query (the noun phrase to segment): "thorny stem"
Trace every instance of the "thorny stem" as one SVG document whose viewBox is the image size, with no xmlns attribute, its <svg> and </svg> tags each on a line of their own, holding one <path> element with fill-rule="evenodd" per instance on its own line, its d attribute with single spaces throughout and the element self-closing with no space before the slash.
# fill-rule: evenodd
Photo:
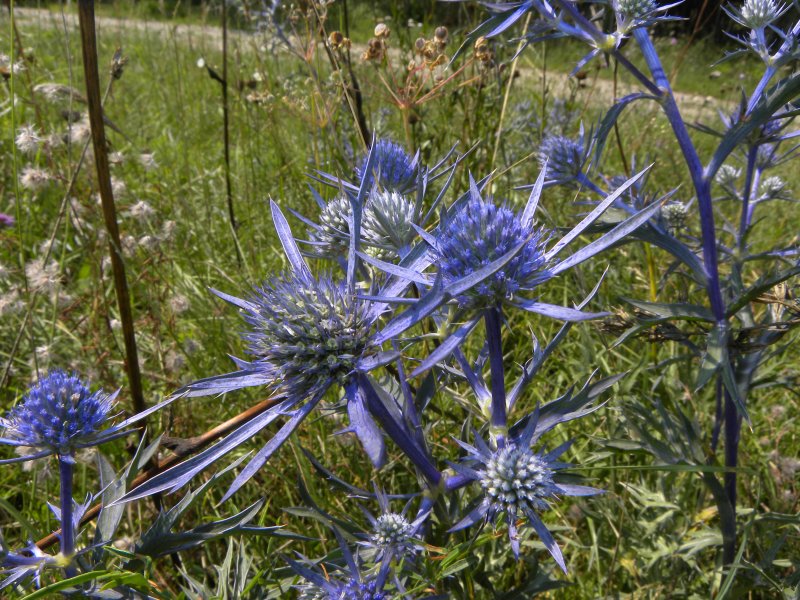
<svg viewBox="0 0 800 600">
<path fill-rule="evenodd" d="M 146 407 L 144 400 L 130 297 L 122 256 L 118 224 L 111 183 L 100 91 L 94 11 L 94 0 L 79 0 L 79 18 L 88 108 L 101 201 L 105 224 L 109 237 L 109 248 L 117 300 L 122 326 L 126 357 L 125 364 L 128 376 L 134 411 L 138 413 L 144 411 Z"/>
<path fill-rule="evenodd" d="M 498 450 L 505 445 L 505 437 L 507 433 L 507 413 L 504 377 L 503 354 L 501 337 L 502 333 L 501 328 L 502 319 L 501 308 L 497 306 L 484 310 L 484 318 L 491 373 L 491 426 L 496 432 L 496 441 Z"/>
</svg>

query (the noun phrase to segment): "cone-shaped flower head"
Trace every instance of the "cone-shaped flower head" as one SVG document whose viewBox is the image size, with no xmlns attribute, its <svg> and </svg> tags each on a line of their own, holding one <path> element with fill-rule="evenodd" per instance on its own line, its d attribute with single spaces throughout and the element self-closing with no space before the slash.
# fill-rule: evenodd
<svg viewBox="0 0 800 600">
<path fill-rule="evenodd" d="M 375 581 L 365 582 L 354 580 L 346 582 L 330 582 L 330 589 L 324 589 L 314 584 L 307 584 L 300 586 L 300 590 L 299 600 L 389 600 L 389 595 L 378 590 Z"/>
<path fill-rule="evenodd" d="M 492 454 L 480 473 L 482 486 L 492 510 L 498 512 L 507 512 L 510 518 L 515 519 L 530 510 L 546 510 L 548 506 L 547 499 L 555 497 L 560 491 L 553 481 L 553 471 L 546 460 L 529 449 L 512 445 L 508 445 Z"/>
<path fill-rule="evenodd" d="M 641 19 L 654 11 L 658 8 L 658 2 L 655 0 L 615 0 L 614 7 L 616 12 L 621 15 L 626 19 Z"/>
<path fill-rule="evenodd" d="M 5 441 L 14 445 L 25 446 L 65 456 L 73 455 L 76 450 L 95 444 L 112 408 L 115 395 L 108 395 L 100 391 L 92 393 L 87 385 L 76 376 L 57 370 L 51 372 L 30 388 L 20 404 L 10 411 L 6 418 L 0 418 L 0 424 L 5 430 Z"/>
<path fill-rule="evenodd" d="M 578 140 L 558 135 L 549 135 L 543 140 L 539 149 L 539 164 L 547 169 L 547 179 L 560 183 L 567 183 L 573 181 L 581 175 L 587 158 L 587 152 L 581 135 Z"/>
<path fill-rule="evenodd" d="M 401 548 L 409 543 L 413 530 L 411 523 L 402 515 L 397 513 L 386 513 L 377 517 L 373 532 L 371 538 L 372 543 L 377 547 L 386 549 L 393 548 Z"/>
<path fill-rule="evenodd" d="M 350 221 L 352 212 L 352 204 L 347 194 L 340 194 L 328 202 L 320 213 L 319 224 L 314 230 L 309 230 L 309 236 L 314 246 L 314 253 L 329 258 L 346 254 L 349 244 Z"/>
<path fill-rule="evenodd" d="M 741 24 L 752 29 L 762 29 L 776 20 L 786 11 L 787 7 L 779 5 L 773 0 L 745 0 L 739 12 L 737 21 Z"/>
<path fill-rule="evenodd" d="M 374 174 L 378 176 L 378 185 L 386 190 L 393 191 L 402 191 L 413 186 L 417 165 L 417 160 L 409 155 L 401 146 L 387 139 L 382 139 L 375 142 L 374 152 L 375 156 L 374 166 L 372 172 L 366 173 L 367 156 L 363 159 L 360 165 L 356 167 L 355 172 L 359 182 L 367 178 L 367 189 L 372 188 L 375 183 Z"/>
<path fill-rule="evenodd" d="M 275 278 L 257 290 L 244 317 L 253 329 L 243 337 L 249 342 L 249 353 L 256 357 L 255 367 L 271 379 L 273 384 L 289 396 L 301 400 L 336 382 L 344 384 L 368 345 L 370 328 L 366 305 L 347 290 L 346 285 L 324 276 L 319 279 L 293 272 Z"/>
<path fill-rule="evenodd" d="M 549 277 L 544 246 L 549 234 L 532 224 L 526 226 L 519 215 L 504 205 L 497 206 L 493 201 L 484 199 L 474 190 L 465 204 L 445 225 L 437 240 L 439 263 L 445 285 L 463 278 L 500 258 L 522 244 L 521 250 L 502 268 L 462 295 L 458 299 L 461 306 L 480 307 L 494 306 L 512 298 L 518 292 L 531 289 Z"/>
<path fill-rule="evenodd" d="M 366 251 L 372 255 L 385 260 L 397 257 L 399 252 L 409 247 L 417 235 L 413 225 L 418 219 L 415 203 L 408 198 L 394 191 L 379 191 L 375 190 L 370 196 L 363 216 L 362 231 Z"/>
<path fill-rule="evenodd" d="M 409 247 L 417 234 L 412 224 L 416 222 L 417 212 L 414 202 L 397 192 L 375 189 L 370 193 L 362 213 L 361 234 L 361 242 L 365 252 L 383 260 L 395 259 L 399 252 Z M 350 198 L 345 194 L 340 194 L 326 204 L 320 213 L 319 224 L 309 229 L 309 237 L 314 249 L 314 253 L 322 257 L 331 258 L 346 256 L 349 246 L 350 228 L 349 223 L 352 217 L 352 206 Z"/>
</svg>

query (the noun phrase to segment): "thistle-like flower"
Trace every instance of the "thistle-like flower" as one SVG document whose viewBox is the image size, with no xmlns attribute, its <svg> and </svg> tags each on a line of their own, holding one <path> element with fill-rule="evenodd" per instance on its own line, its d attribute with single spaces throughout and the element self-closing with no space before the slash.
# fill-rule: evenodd
<svg viewBox="0 0 800 600">
<path fill-rule="evenodd" d="M 38 192 L 47 186 L 53 178 L 48 172 L 42 169 L 34 167 L 25 167 L 20 174 L 19 179 L 20 186 L 32 192 Z"/>
<path fill-rule="evenodd" d="M 788 197 L 786 193 L 786 182 L 781 178 L 777 176 L 772 176 L 763 180 L 759 186 L 759 194 L 765 199 L 783 199 Z"/>
<path fill-rule="evenodd" d="M 659 4 L 658 0 L 613 0 L 613 6 L 616 17 L 618 31 L 625 35 L 637 27 L 648 26 L 659 21 L 672 20 L 672 18 L 664 15 L 665 11 L 680 3 L 678 2 L 663 6 Z"/>
<path fill-rule="evenodd" d="M 91 392 L 88 386 L 75 375 L 71 375 L 55 369 L 29 389 L 22 402 L 10 411 L 5 418 L 0 418 L 0 425 L 5 431 L 0 443 L 37 449 L 36 453 L 1 462 L 18 462 L 49 455 L 72 456 L 79 449 L 95 446 L 126 433 L 120 432 L 118 427 L 103 429 L 110 416 L 110 412 L 117 394 L 106 394 L 101 391 Z"/>
<path fill-rule="evenodd" d="M 370 194 L 363 218 L 362 227 L 362 233 L 366 252 L 384 260 L 391 259 L 403 254 L 407 251 L 418 234 L 412 225 L 419 222 L 419 217 L 415 203 L 406 197 L 394 191 L 375 191 Z"/>
<path fill-rule="evenodd" d="M 788 9 L 788 5 L 783 5 L 779 4 L 773 0 L 745 0 L 740 9 L 736 9 L 732 7 L 728 7 L 726 11 L 732 19 L 741 25 L 754 30 L 762 30 L 782 16 Z"/>
<path fill-rule="evenodd" d="M 360 165 L 356 167 L 355 172 L 357 178 L 360 183 L 366 178 L 368 190 L 374 186 L 375 179 L 374 175 L 377 175 L 377 181 L 379 186 L 386 190 L 402 192 L 414 186 L 415 176 L 418 164 L 418 157 L 412 157 L 398 144 L 386 139 L 382 139 L 375 142 L 375 147 L 372 151 L 375 153 L 373 169 L 367 174 L 366 169 L 368 157 L 364 157 Z"/>
<path fill-rule="evenodd" d="M 315 395 L 335 382 L 345 384 L 367 349 L 371 327 L 367 304 L 348 291 L 344 282 L 335 282 L 326 275 L 318 279 L 297 273 L 287 273 L 272 280 L 256 291 L 244 313 L 245 319 L 253 329 L 243 337 L 249 342 L 249 353 L 255 357 L 253 367 L 271 380 L 269 384 L 297 402 Z"/>
<path fill-rule="evenodd" d="M 437 239 L 437 251 L 444 284 L 448 285 L 481 269 L 521 245 L 521 249 L 504 267 L 458 297 L 459 304 L 463 307 L 484 307 L 495 306 L 513 298 L 521 291 L 531 290 L 551 276 L 544 246 L 550 234 L 532 223 L 524 224 L 520 216 L 505 205 L 498 205 L 473 194 L 462 208 L 446 223 Z"/>
<path fill-rule="evenodd" d="M 360 571 L 357 560 L 346 543 L 340 532 L 334 528 L 333 530 L 345 562 L 345 566 L 334 566 L 334 571 L 339 577 L 330 576 L 328 572 L 323 573 L 309 568 L 288 558 L 286 560 L 292 570 L 306 581 L 299 585 L 300 598 L 304 600 L 388 600 L 393 597 L 384 590 L 390 571 L 389 562 L 384 562 L 374 576 L 366 577 Z"/>
<path fill-rule="evenodd" d="M 377 517 L 364 507 L 362 509 L 372 529 L 359 544 L 365 548 L 369 553 L 364 552 L 367 558 L 376 562 L 388 562 L 397 557 L 410 557 L 423 548 L 415 538 L 421 526 L 430 514 L 423 509 L 414 521 L 410 521 L 405 515 L 412 504 L 410 500 L 399 513 L 392 511 L 388 496 L 376 485 L 375 492 L 381 513 Z"/>
<path fill-rule="evenodd" d="M 664 205 L 661 209 L 661 216 L 668 229 L 673 232 L 676 232 L 684 227 L 688 216 L 688 204 L 678 201 L 673 201 Z"/>
<path fill-rule="evenodd" d="M 714 178 L 715 182 L 725 189 L 735 189 L 739 178 L 741 175 L 741 170 L 731 165 L 724 164 L 720 168 Z"/>
<path fill-rule="evenodd" d="M 530 446 L 539 437 L 537 433 L 538 411 L 529 416 L 524 429 L 519 436 L 508 440 L 503 447 L 492 449 L 475 434 L 475 447 L 462 442 L 458 442 L 469 454 L 464 463 L 453 465 L 457 472 L 468 481 L 478 483 L 483 490 L 483 497 L 479 505 L 450 530 L 455 531 L 466 528 L 482 521 L 493 523 L 500 514 L 505 513 L 512 550 L 518 558 L 520 547 L 516 522 L 521 518 L 526 518 L 560 567 L 566 572 L 566 566 L 562 555 L 552 535 L 542 521 L 538 513 L 548 509 L 551 502 L 557 500 L 559 496 L 588 496 L 603 493 L 600 489 L 560 482 L 558 471 L 570 465 L 557 460 L 572 445 L 570 441 L 547 453 L 535 453 Z"/>
<path fill-rule="evenodd" d="M 345 255 L 349 246 L 350 228 L 349 223 L 352 213 L 352 202 L 346 194 L 340 194 L 325 204 L 320 214 L 318 225 L 308 231 L 309 238 L 312 245 L 314 254 L 330 258 Z"/>
<path fill-rule="evenodd" d="M 0 212 L 0 229 L 13 227 L 15 223 L 14 217 L 5 213 Z"/>
<path fill-rule="evenodd" d="M 361 240 L 365 252 L 382 260 L 390 260 L 407 251 L 417 234 L 413 226 L 418 220 L 416 204 L 397 192 L 374 189 L 369 195 L 362 213 L 361 232 Z M 346 257 L 350 242 L 350 221 L 352 217 L 352 206 L 350 198 L 345 194 L 339 194 L 325 205 L 320 213 L 319 224 L 314 224 L 308 229 L 309 243 L 313 248 L 313 254 L 327 258 Z"/>
<path fill-rule="evenodd" d="M 583 177 L 583 169 L 588 157 L 588 150 L 584 142 L 582 132 L 580 137 L 576 139 L 558 135 L 550 135 L 544 138 L 539 149 L 538 157 L 540 165 L 547 170 L 546 175 L 548 180 L 555 183 L 571 183 Z"/>
</svg>

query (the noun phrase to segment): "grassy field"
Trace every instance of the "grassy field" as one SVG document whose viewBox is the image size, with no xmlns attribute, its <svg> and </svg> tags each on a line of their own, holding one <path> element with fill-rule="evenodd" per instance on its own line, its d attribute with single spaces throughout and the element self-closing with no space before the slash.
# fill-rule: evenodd
<svg viewBox="0 0 800 600">
<path fill-rule="evenodd" d="M 98 27 L 101 80 L 110 91 L 106 99 L 115 193 L 147 403 L 154 403 L 189 381 L 233 369 L 228 355 L 243 356 L 242 321 L 236 310 L 209 293 L 209 287 L 240 296 L 286 265 L 271 221 L 269 199 L 314 219 L 319 212 L 308 186 L 332 195 L 307 176 L 320 171 L 349 177 L 364 151 L 352 113 L 327 55 L 298 23 L 294 55 L 270 39 L 244 31 L 232 31 L 228 53 L 231 200 L 238 227 L 231 226 L 227 201 L 221 87 L 205 66 L 222 74 L 221 38 L 200 27 L 218 28 L 216 12 L 169 14 L 120 2 L 103 6 Z M 682 351 L 677 343 L 636 338 L 613 347 L 617 334 L 595 322 L 576 325 L 522 401 L 529 409 L 589 380 L 625 372 L 602 410 L 580 423 L 563 427 L 549 445 L 577 437 L 568 458 L 605 496 L 560 502 L 546 519 L 564 549 L 570 575 L 557 573 L 535 535 L 525 540 L 520 563 L 505 551 L 505 531 L 487 529 L 472 548 L 465 533 L 458 551 L 445 556 L 432 540 L 430 576 L 440 578 L 435 591 L 461 598 L 495 598 L 539 567 L 567 585 L 543 595 L 554 598 L 711 598 L 727 584 L 718 558 L 717 510 L 697 471 L 666 464 L 641 449 L 642 432 L 659 422 L 661 405 L 696 418 L 704 445 L 713 417 L 712 389 L 696 392 L 689 365 L 671 360 Z M 53 82 L 84 91 L 80 41 L 73 16 L 53 5 L 36 13 L 19 11 L 14 32 L 5 13 L 0 24 L 0 55 L 20 43 L 28 59 L 12 87 L 5 80 L 0 113 L 0 211 L 16 216 L 17 227 L 0 231 L 0 399 L 5 410 L 17 402 L 37 373 L 55 367 L 76 370 L 107 390 L 122 388 L 119 407 L 130 412 L 122 338 L 92 160 L 76 169 L 87 134 L 81 97 L 46 99 L 36 86 Z M 592 129 L 604 109 L 634 83 L 596 60 L 580 82 L 566 77 L 583 50 L 573 43 L 549 42 L 523 53 L 512 69 L 519 75 L 508 84 L 514 45 L 496 45 L 493 66 L 483 67 L 470 51 L 420 85 L 411 101 L 407 66 L 415 37 L 432 37 L 436 23 L 421 14 L 421 28 L 392 20 L 388 65 L 377 65 L 360 60 L 377 16 L 359 5 L 351 16 L 353 69 L 363 92 L 366 119 L 374 133 L 397 140 L 431 165 L 457 142 L 460 152 L 480 143 L 457 172 L 447 203 L 467 189 L 469 172 L 481 177 L 493 171 L 492 193 L 522 207 L 528 193 L 515 187 L 535 181 L 541 117 L 563 101 L 563 134 L 576 135 L 580 123 Z M 796 335 L 789 335 L 751 394 L 752 429 L 743 429 L 738 514 L 745 560 L 727 597 L 789 598 L 798 585 L 800 479 Z M 305 448 L 354 485 L 368 489 L 376 475 L 353 435 L 334 436 L 346 423 L 338 412 L 332 419 L 315 417 L 229 502 L 217 504 L 225 489 L 214 488 L 185 518 L 184 526 L 226 516 L 266 497 L 258 525 L 281 525 L 322 542 L 253 536 L 232 538 L 231 546 L 254 560 L 247 589 L 257 598 L 263 586 L 289 575 L 280 554 L 320 555 L 336 547 L 328 529 L 300 509 L 305 491 L 335 516 L 364 521 L 354 501 L 316 477 L 301 449 Z M 629 243 L 548 284 L 542 299 L 567 306 L 585 296 L 608 267 L 594 310 L 631 311 L 624 298 L 652 299 L 648 259 L 656 267 L 657 298 L 704 302 L 704 293 L 667 274 L 671 258 L 657 249 L 649 259 L 642 245 Z M 753 62 L 741 61 L 708 67 L 723 50 L 705 40 L 658 39 L 688 121 L 701 120 L 713 126 L 759 78 Z M 647 189 L 659 195 L 678 186 L 678 198 L 690 200 L 689 177 L 667 124 L 655 105 L 637 104 L 624 113 L 617 137 L 610 136 L 600 171 L 609 178 L 624 174 L 624 163 L 655 164 Z M 0 525 L 10 547 L 43 537 L 58 525 L 41 498 L 58 498 L 58 479 L 52 465 L 38 460 L 28 472 L 12 465 L 0 468 Z M 223 396 L 179 401 L 149 420 L 149 429 L 178 439 L 196 436 L 264 398 L 255 389 Z M 154 593 L 177 598 L 184 592 L 180 571 L 214 586 L 229 544 L 222 540 L 182 553 L 182 564 L 165 559 L 147 566 Z M 472 411 L 464 386 L 454 384 L 437 398 L 431 435 L 436 455 L 456 460 L 459 450 L 452 440 Z M 783 202 L 757 224 L 752 246 L 767 248 L 779 237 L 796 243 L 799 220 L 794 204 Z M 507 364 L 522 363 L 531 352 L 530 332 L 547 341 L 558 329 L 550 319 L 512 316 Z M 550 227 L 578 221 L 584 191 L 549 187 L 541 200 Z M 378 476 L 383 488 L 400 491 L 417 486 L 413 468 L 390 446 L 391 459 Z M 123 529 L 134 540 L 155 517 L 154 503 L 143 500 L 126 508 Z M 43 137 L 52 136 L 50 150 L 27 156 L 13 145 L 17 130 L 31 124 Z M 95 490 L 97 472 L 90 456 L 79 465 L 76 497 Z M 131 457 L 131 439 L 102 447 L 117 470 Z M 50 174 L 40 188 L 20 184 L 25 168 L 35 165 Z M 120 78 L 109 82 L 108 67 L 118 47 L 127 61 Z M 790 162 L 777 169 L 792 190 L 800 189 L 796 166 Z M 453 53 L 474 21 L 450 28 L 449 53 Z M 447 567 L 469 583 L 462 589 L 448 589 Z M 266 435 L 234 452 L 234 458 L 258 449 Z M 289 216 L 296 237 L 305 237 L 306 225 Z M 701 153 L 715 140 L 694 131 Z M 734 208 L 720 203 L 719 216 L 734 218 Z M 689 234 L 700 234 L 695 213 L 689 217 Z M 339 14 L 331 14 L 330 30 L 338 28 Z M 65 118 L 74 119 L 70 136 Z M 759 276 L 756 266 L 744 278 Z"/>
</svg>

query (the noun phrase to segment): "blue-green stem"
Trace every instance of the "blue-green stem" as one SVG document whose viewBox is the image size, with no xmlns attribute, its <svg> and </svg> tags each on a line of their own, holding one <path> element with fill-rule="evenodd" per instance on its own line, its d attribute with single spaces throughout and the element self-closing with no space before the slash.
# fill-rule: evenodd
<svg viewBox="0 0 800 600">
<path fill-rule="evenodd" d="M 495 432 L 497 447 L 504 447 L 507 430 L 507 415 L 502 343 L 501 337 L 502 333 L 501 325 L 502 321 L 502 313 L 499 305 L 484 310 L 484 318 L 491 373 L 491 426 Z"/>
<path fill-rule="evenodd" d="M 63 556 L 70 559 L 75 551 L 75 532 L 73 514 L 73 499 L 72 495 L 74 464 L 74 458 L 69 455 L 58 455 L 60 482 L 61 537 L 61 544 L 60 549 Z M 72 578 L 76 573 L 74 567 L 68 566 L 66 569 L 67 576 Z"/>
</svg>

